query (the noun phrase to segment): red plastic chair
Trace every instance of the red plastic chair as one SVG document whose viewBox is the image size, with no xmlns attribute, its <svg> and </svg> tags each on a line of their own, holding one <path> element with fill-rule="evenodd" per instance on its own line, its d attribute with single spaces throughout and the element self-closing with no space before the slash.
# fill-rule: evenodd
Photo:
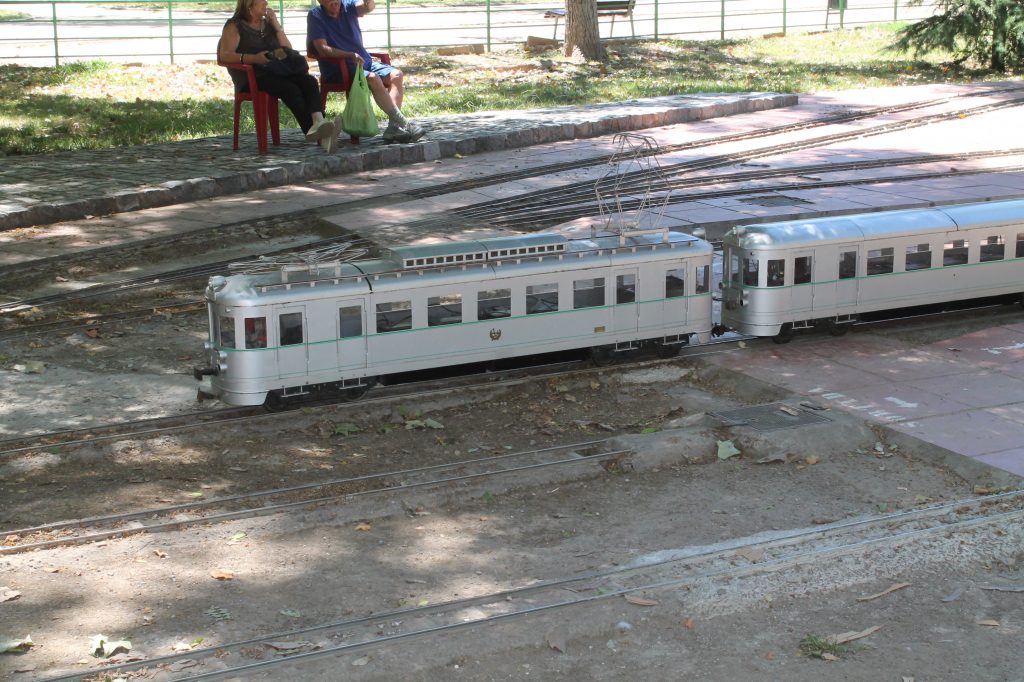
<svg viewBox="0 0 1024 682">
<path fill-rule="evenodd" d="M 279 102 L 277 98 L 258 88 L 253 65 L 236 63 L 226 63 L 218 60 L 218 64 L 228 69 L 244 71 L 247 75 L 249 88 L 246 92 L 236 90 L 234 100 L 234 126 L 233 149 L 237 150 L 239 146 L 240 112 L 241 102 L 252 101 L 255 123 L 258 148 L 260 154 L 268 154 L 267 131 L 269 126 L 271 136 L 274 145 L 280 145 Z"/>
<path fill-rule="evenodd" d="M 328 96 L 331 92 L 343 92 L 347 96 L 352 84 L 352 74 L 349 73 L 348 60 L 340 58 L 324 57 L 320 56 L 316 50 L 314 45 L 310 40 L 307 44 L 307 59 L 315 60 L 319 62 L 339 65 L 341 76 L 341 81 L 327 81 L 324 77 L 321 69 L 320 85 L 321 105 L 326 115 L 326 104 Z M 370 52 L 371 56 L 386 64 L 391 64 L 390 55 L 386 53 L 380 53 Z M 359 136 L 351 135 L 350 140 L 351 144 L 359 144 Z"/>
</svg>

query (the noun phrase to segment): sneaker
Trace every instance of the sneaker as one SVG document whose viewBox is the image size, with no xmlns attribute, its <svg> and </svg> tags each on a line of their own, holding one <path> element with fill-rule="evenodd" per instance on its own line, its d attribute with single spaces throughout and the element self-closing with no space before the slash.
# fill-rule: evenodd
<svg viewBox="0 0 1024 682">
<path fill-rule="evenodd" d="M 306 140 L 311 142 L 319 140 L 323 138 L 324 134 L 322 129 L 324 125 L 330 123 L 325 119 L 321 119 L 313 124 L 310 129 L 306 132 L 305 136 Z"/>
<path fill-rule="evenodd" d="M 426 132 L 422 129 L 414 124 L 409 124 L 405 129 L 397 127 L 390 126 L 385 130 L 382 137 L 385 143 L 412 143 L 422 138 Z"/>
<path fill-rule="evenodd" d="M 408 141 L 415 142 L 425 136 L 425 130 L 419 126 L 411 122 L 409 122 L 405 129 L 411 139 Z"/>
</svg>

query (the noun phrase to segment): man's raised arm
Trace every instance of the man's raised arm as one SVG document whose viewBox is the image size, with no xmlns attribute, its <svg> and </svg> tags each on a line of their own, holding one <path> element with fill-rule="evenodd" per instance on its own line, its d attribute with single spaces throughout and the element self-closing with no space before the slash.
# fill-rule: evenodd
<svg viewBox="0 0 1024 682">
<path fill-rule="evenodd" d="M 358 18 L 364 16 L 375 9 L 375 0 L 359 0 L 354 4 Z"/>
</svg>

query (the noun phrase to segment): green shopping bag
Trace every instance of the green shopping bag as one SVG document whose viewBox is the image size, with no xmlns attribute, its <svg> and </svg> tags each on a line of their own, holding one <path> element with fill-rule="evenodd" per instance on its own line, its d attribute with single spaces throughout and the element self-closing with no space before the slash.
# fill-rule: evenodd
<svg viewBox="0 0 1024 682">
<path fill-rule="evenodd" d="M 379 133 L 379 128 L 373 108 L 371 96 L 362 63 L 358 62 L 353 82 L 347 96 L 346 105 L 342 113 L 342 127 L 347 134 L 360 137 L 373 137 Z"/>
</svg>

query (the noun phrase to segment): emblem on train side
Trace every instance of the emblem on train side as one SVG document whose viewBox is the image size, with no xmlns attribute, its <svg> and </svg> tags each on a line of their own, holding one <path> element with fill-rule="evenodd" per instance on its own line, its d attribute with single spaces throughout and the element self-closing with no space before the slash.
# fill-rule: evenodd
<svg viewBox="0 0 1024 682">
<path fill-rule="evenodd" d="M 492 328 L 489 333 L 490 339 L 493 341 L 497 341 L 501 338 L 502 334 L 502 330 Z"/>
</svg>

